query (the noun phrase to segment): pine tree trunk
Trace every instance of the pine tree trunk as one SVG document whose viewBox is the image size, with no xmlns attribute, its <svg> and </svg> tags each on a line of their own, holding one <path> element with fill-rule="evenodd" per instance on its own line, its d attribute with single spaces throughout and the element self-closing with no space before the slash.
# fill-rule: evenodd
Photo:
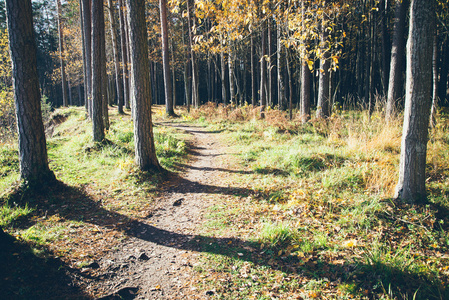
<svg viewBox="0 0 449 300">
<path fill-rule="evenodd" d="M 131 95 L 133 108 L 132 109 L 134 124 L 135 154 L 135 160 L 140 170 L 144 171 L 155 170 L 160 170 L 160 166 L 156 154 L 153 132 L 151 105 L 151 93 L 149 71 L 149 59 L 148 42 L 145 14 L 145 0 L 128 0 L 127 2 L 129 27 L 131 68 Z"/>
<path fill-rule="evenodd" d="M 235 90 L 234 73 L 234 59 L 233 54 L 231 49 L 230 52 L 228 56 L 229 76 L 229 81 L 230 99 L 230 103 L 231 105 L 236 104 Z"/>
<path fill-rule="evenodd" d="M 20 173 L 22 179 L 26 181 L 32 186 L 38 186 L 49 181 L 54 180 L 54 175 L 49 169 L 44 129 L 41 110 L 41 102 L 37 66 L 37 50 L 33 25 L 31 0 L 6 0 L 6 7 L 10 50 L 12 65 L 12 72 L 19 145 Z"/>
<path fill-rule="evenodd" d="M 103 2 L 96 0 L 92 2 L 92 44 L 92 112 L 93 134 L 93 140 L 96 142 L 101 142 L 105 139 L 103 116 L 103 95 L 102 90 L 103 86 L 102 57 L 102 40 L 101 28 L 105 24 L 100 22 L 103 20 L 101 16 L 103 13 Z"/>
<path fill-rule="evenodd" d="M 262 47 L 261 56 L 261 68 L 260 93 L 260 105 L 261 103 L 260 112 L 260 116 L 261 118 L 265 118 L 265 110 L 267 102 L 266 93 L 266 79 L 267 75 L 266 58 L 267 38 L 267 34 L 266 21 L 264 21 L 262 25 L 262 33 L 261 31 L 262 38 L 261 49 Z"/>
<path fill-rule="evenodd" d="M 307 63 L 304 59 L 301 65 L 301 89 L 300 93 L 301 103 L 300 107 L 301 111 L 301 119 L 302 123 L 306 123 L 310 118 L 310 84 L 311 74 Z"/>
<path fill-rule="evenodd" d="M 193 44 L 193 36 L 192 27 L 193 25 L 192 22 L 194 18 L 191 16 L 195 14 L 193 12 L 194 6 L 193 8 L 193 3 L 190 2 L 193 0 L 187 0 L 187 12 L 188 24 L 189 24 L 188 28 L 189 38 L 190 52 L 190 57 L 192 65 L 192 98 L 193 104 L 197 109 L 199 105 L 198 90 L 198 75 L 196 61 L 195 57 L 195 53 L 192 46 Z"/>
<path fill-rule="evenodd" d="M 87 97 L 85 101 L 86 110 L 89 118 L 92 119 L 92 38 L 92 34 L 91 30 L 92 26 L 91 19 L 91 0 L 82 0 L 83 14 L 84 37 L 85 61 L 86 69 L 85 86 Z"/>
<path fill-rule="evenodd" d="M 225 55 L 223 51 L 221 53 L 221 73 L 222 91 L 222 97 L 223 105 L 226 106 L 227 104 L 227 97 L 226 78 L 226 70 Z"/>
<path fill-rule="evenodd" d="M 321 30 L 321 45 L 322 57 L 320 60 L 319 85 L 318 90 L 317 109 L 316 114 L 316 118 L 324 118 L 329 116 L 329 71 L 330 65 L 329 58 L 330 56 L 327 45 L 328 44 L 327 40 L 328 34 L 324 23 Z"/>
<path fill-rule="evenodd" d="M 101 74 L 102 86 L 101 90 L 102 94 L 102 114 L 103 124 L 105 131 L 109 130 L 109 119 L 108 110 L 109 104 L 108 83 L 109 81 L 106 68 L 106 51 L 105 20 L 103 0 L 100 0 L 102 3 L 101 22 L 101 37 L 100 41 L 101 49 L 101 68 L 102 76 Z"/>
<path fill-rule="evenodd" d="M 58 20 L 58 24 L 59 46 L 59 53 L 61 73 L 61 78 L 63 102 L 63 106 L 66 107 L 68 106 L 68 92 L 66 75 L 65 70 L 64 46 L 63 35 L 62 13 L 61 1 L 57 0 Z"/>
<path fill-rule="evenodd" d="M 87 81 L 87 74 L 86 55 L 85 43 L 84 36 L 85 38 L 84 25 L 84 20 L 83 18 L 84 14 L 82 0 L 79 0 L 80 14 L 80 23 L 82 38 L 82 46 L 83 66 L 83 77 L 84 87 L 86 87 Z M 83 93 L 85 105 L 87 102 L 87 97 L 88 93 L 86 88 L 84 88 L 84 95 Z M 81 94 L 79 100 L 79 105 L 81 106 L 82 105 Z M 82 86 L 80 82 L 79 87 Z M 87 104 L 86 106 L 86 112 L 87 110 Z"/>
<path fill-rule="evenodd" d="M 256 66 L 257 64 L 255 60 L 255 54 L 254 37 L 254 33 L 250 33 L 251 37 L 250 43 L 251 43 L 250 47 L 251 63 L 251 103 L 254 108 L 256 105 L 257 94 L 256 77 Z"/>
<path fill-rule="evenodd" d="M 121 53 L 122 69 L 121 73 L 123 74 L 122 78 L 123 82 L 122 84 L 123 88 L 123 104 L 128 110 L 130 106 L 129 103 L 129 85 L 128 62 L 128 48 L 127 43 L 125 26 L 127 26 L 125 23 L 125 17 L 124 13 L 125 7 L 122 1 L 124 0 L 119 0 L 119 12 L 120 34 L 120 41 Z"/>
<path fill-rule="evenodd" d="M 408 202 L 412 203 L 424 200 L 426 196 L 425 182 L 426 178 L 426 155 L 428 136 L 429 117 L 431 108 L 432 82 L 432 54 L 433 37 L 435 33 L 435 20 L 436 18 L 434 4 L 432 1 L 424 0 L 411 0 L 410 17 L 409 36 L 407 44 L 407 59 L 406 96 L 399 171 L 399 180 L 396 190 L 395 197 L 404 202 Z"/>
<path fill-rule="evenodd" d="M 391 53 L 390 67 L 386 111 L 386 121 L 389 122 L 395 113 L 395 102 L 401 97 L 400 94 L 402 91 L 402 68 L 404 57 L 404 35 L 407 9 L 409 5 L 409 0 L 396 0 L 395 19 L 393 33 L 393 37 Z"/>
<path fill-rule="evenodd" d="M 120 66 L 121 63 L 120 58 L 120 53 L 118 44 L 117 31 L 117 26 L 115 21 L 114 12 L 114 5 L 112 0 L 108 0 L 110 30 L 111 32 L 114 59 L 115 75 L 116 87 L 118 110 L 119 115 L 124 113 L 123 108 L 124 103 L 122 74 Z"/>
<path fill-rule="evenodd" d="M 432 102 L 431 107 L 430 122 L 430 126 L 433 127 L 436 125 L 436 114 L 438 98 L 438 67 L 437 63 L 438 59 L 438 47 L 437 42 L 438 36 L 436 33 L 433 39 L 433 47 L 432 68 L 432 75 L 433 73 L 432 82 Z"/>
<path fill-rule="evenodd" d="M 164 88 L 165 94 L 166 114 L 170 116 L 174 116 L 173 104 L 172 85 L 170 70 L 169 55 L 168 30 L 167 17 L 166 0 L 159 0 L 160 12 L 161 29 L 162 47 L 162 60 L 163 66 Z"/>
</svg>

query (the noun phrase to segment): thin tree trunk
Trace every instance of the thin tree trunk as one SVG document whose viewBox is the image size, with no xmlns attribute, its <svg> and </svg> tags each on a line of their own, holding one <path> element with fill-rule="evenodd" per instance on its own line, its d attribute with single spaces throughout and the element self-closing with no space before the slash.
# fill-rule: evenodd
<svg viewBox="0 0 449 300">
<path fill-rule="evenodd" d="M 262 27 L 262 41 L 261 45 L 262 49 L 261 54 L 261 70 L 260 91 L 260 97 L 261 101 L 260 114 L 261 118 L 265 118 L 266 98 L 266 75 L 267 77 L 266 58 L 267 38 L 267 34 L 266 21 L 264 21 Z"/>
<path fill-rule="evenodd" d="M 327 18 L 323 16 L 323 21 L 321 31 L 321 39 L 320 43 L 321 45 L 322 57 L 320 60 L 319 85 L 318 94 L 317 105 L 316 118 L 324 118 L 329 116 L 329 72 L 330 64 L 329 60 L 330 54 L 328 50 L 328 43 L 327 22 Z"/>
<path fill-rule="evenodd" d="M 67 107 L 68 105 L 68 90 L 65 69 L 64 47 L 63 34 L 62 13 L 61 1 L 57 0 L 58 20 L 58 24 L 59 46 L 59 51 L 61 74 L 62 93 L 63 99 L 63 106 Z"/>
<path fill-rule="evenodd" d="M 176 76 L 175 61 L 175 55 L 174 57 L 175 50 L 174 41 L 175 40 L 171 39 L 172 53 L 171 58 L 172 56 L 172 68 L 173 66 L 172 75 L 172 81 L 173 99 L 173 109 L 177 108 L 176 107 L 177 95 Z"/>
<path fill-rule="evenodd" d="M 393 39 L 391 52 L 390 69 L 387 100 L 386 111 L 386 121 L 389 122 L 395 113 L 395 102 L 401 97 L 400 94 L 402 91 L 402 68 L 404 57 L 404 35 L 407 9 L 409 5 L 409 0 L 396 0 L 395 19 L 393 34 Z"/>
<path fill-rule="evenodd" d="M 235 63 L 233 55 L 233 50 L 231 49 L 229 54 L 228 56 L 229 76 L 229 81 L 230 99 L 230 103 L 231 105 L 236 104 L 235 88 L 234 75 L 235 70 L 234 69 L 234 63 Z"/>
<path fill-rule="evenodd" d="M 433 47 L 432 68 L 433 77 L 432 88 L 432 101 L 430 119 L 430 126 L 433 127 L 436 125 L 436 113 L 438 98 L 438 67 L 437 63 L 438 59 L 438 46 L 437 44 L 438 36 L 436 33 L 433 39 Z"/>
<path fill-rule="evenodd" d="M 166 0 L 159 0 L 160 12 L 161 29 L 162 47 L 162 60 L 163 66 L 164 88 L 165 95 L 166 113 L 169 116 L 174 116 L 175 114 L 173 108 L 173 103 L 172 84 L 170 71 L 169 54 L 168 30 L 167 17 Z"/>
<path fill-rule="evenodd" d="M 102 111 L 103 109 L 102 115 L 104 127 L 105 131 L 109 130 L 109 118 L 108 109 L 109 105 L 108 84 L 108 77 L 106 67 L 106 41 L 105 22 L 104 5 L 103 0 L 100 0 L 102 4 L 101 23 L 101 28 L 100 26 L 101 32 L 101 56 L 102 88 L 101 93 L 102 91 Z"/>
<path fill-rule="evenodd" d="M 80 23 L 82 38 L 82 48 L 83 64 L 83 68 L 84 96 L 83 94 L 84 98 L 85 105 L 87 102 L 87 97 L 88 93 L 86 87 L 85 89 L 87 82 L 87 74 L 86 55 L 86 51 L 85 46 L 86 48 L 84 37 L 85 37 L 84 26 L 84 18 L 83 20 L 84 13 L 83 9 L 82 0 L 79 0 L 80 12 Z M 79 105 L 81 106 L 82 105 L 81 94 L 79 100 Z M 87 104 L 86 106 L 86 111 L 87 109 Z M 80 82 L 79 87 L 81 84 Z"/>
<path fill-rule="evenodd" d="M 192 100 L 195 107 L 196 108 L 198 108 L 199 103 L 198 94 L 198 76 L 195 55 L 195 53 L 192 46 L 193 44 L 192 22 L 193 20 L 192 16 L 193 4 L 190 2 L 193 0 L 187 0 L 187 15 L 189 27 L 188 25 L 189 40 L 190 50 L 190 55 L 192 66 Z"/>
<path fill-rule="evenodd" d="M 256 105 L 257 94 L 256 77 L 256 70 L 257 70 L 256 66 L 257 64 L 255 60 L 255 54 L 254 37 L 254 33 L 251 33 L 250 41 L 251 45 L 250 44 L 251 64 L 251 103 L 254 108 Z"/>
<path fill-rule="evenodd" d="M 426 156 L 428 136 L 429 116 L 430 114 L 432 89 L 431 85 L 432 79 L 432 52 L 433 39 L 435 32 L 435 21 L 436 17 L 435 13 L 434 2 L 426 0 L 411 0 L 409 35 L 407 46 L 407 61 L 406 96 L 399 171 L 399 180 L 396 190 L 395 197 L 404 202 L 408 202 L 412 203 L 426 199 L 426 190 L 425 186 L 426 176 Z"/>
<path fill-rule="evenodd" d="M 113 0 L 108 0 L 110 25 L 112 40 L 114 58 L 115 74 L 116 87 L 118 110 L 119 115 L 124 113 L 123 108 L 124 103 L 122 74 L 120 66 L 121 61 L 120 60 L 119 49 L 117 35 L 117 27 L 116 22 L 115 23 Z"/>
<path fill-rule="evenodd" d="M 91 30 L 92 26 L 91 19 L 91 0 L 82 0 L 83 14 L 84 38 L 85 60 L 86 69 L 85 86 L 87 97 L 85 101 L 86 110 L 89 118 L 92 119 L 92 39 L 91 34 L 92 36 Z"/>
<path fill-rule="evenodd" d="M 301 69 L 301 89 L 300 93 L 301 105 L 300 104 L 301 112 L 301 119 L 302 123 L 306 123 L 310 118 L 310 85 L 311 73 L 308 66 L 307 62 L 304 60 L 302 60 Z"/>
<path fill-rule="evenodd" d="M 223 105 L 226 106 L 227 104 L 227 97 L 226 78 L 226 65 L 225 60 L 224 53 L 222 50 L 221 55 L 221 73 L 222 91 L 222 97 Z"/>
<path fill-rule="evenodd" d="M 127 26 L 125 22 L 125 17 L 124 13 L 125 7 L 122 1 L 124 0 L 119 0 L 119 14 L 120 32 L 121 54 L 122 69 L 121 73 L 123 74 L 122 78 L 123 82 L 122 84 L 123 88 L 123 105 L 128 109 L 130 108 L 129 101 L 129 86 L 128 63 L 128 49 L 126 36 L 126 31 L 125 26 Z"/>
<path fill-rule="evenodd" d="M 130 42 L 131 74 L 131 83 L 132 103 L 133 107 L 132 111 L 134 123 L 135 155 L 135 161 L 141 171 L 160 170 L 160 166 L 156 154 L 153 132 L 151 105 L 151 94 L 149 70 L 149 58 L 147 30 L 145 16 L 145 0 L 127 0 Z"/>
</svg>

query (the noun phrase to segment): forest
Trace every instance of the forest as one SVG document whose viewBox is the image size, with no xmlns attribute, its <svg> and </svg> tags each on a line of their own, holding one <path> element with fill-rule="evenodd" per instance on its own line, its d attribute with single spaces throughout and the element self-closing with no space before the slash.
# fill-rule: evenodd
<svg viewBox="0 0 449 300">
<path fill-rule="evenodd" d="M 449 2 L 437 0 L 71 0 L 1 0 L 0 11 L 0 299 L 449 299 L 449 105 L 448 96 L 449 62 Z"/>
</svg>

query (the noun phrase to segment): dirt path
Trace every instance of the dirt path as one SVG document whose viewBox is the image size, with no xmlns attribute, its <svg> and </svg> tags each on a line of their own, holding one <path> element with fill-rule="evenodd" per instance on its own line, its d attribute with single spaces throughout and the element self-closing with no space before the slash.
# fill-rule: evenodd
<svg viewBox="0 0 449 300">
<path fill-rule="evenodd" d="M 97 267 L 100 280 L 93 281 L 89 289 L 97 294 L 107 295 L 100 299 L 119 299 L 118 296 L 127 299 L 197 299 L 207 297 L 197 293 L 193 287 L 189 284 L 192 278 L 192 270 L 198 255 L 195 251 L 195 236 L 202 218 L 202 211 L 211 204 L 206 195 L 221 187 L 207 185 L 214 181 L 218 156 L 224 155 L 223 148 L 218 146 L 213 133 L 208 132 L 200 127 L 181 125 L 167 123 L 159 125 L 176 127 L 192 135 L 193 153 L 194 158 L 184 167 L 186 171 L 182 177 L 173 176 L 167 183 L 166 191 L 162 198 L 157 200 L 158 206 L 153 213 L 146 220 L 133 223 L 129 233 L 130 237 L 117 249 L 99 261 Z"/>
</svg>

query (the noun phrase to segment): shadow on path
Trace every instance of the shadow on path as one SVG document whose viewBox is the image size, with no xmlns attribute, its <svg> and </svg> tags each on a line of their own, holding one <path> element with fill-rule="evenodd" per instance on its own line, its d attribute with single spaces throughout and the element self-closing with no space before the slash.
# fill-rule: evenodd
<svg viewBox="0 0 449 300">
<path fill-rule="evenodd" d="M 307 254 L 308 259 L 292 256 L 278 256 L 276 249 L 262 251 L 260 243 L 236 238 L 221 238 L 196 235 L 188 235 L 166 230 L 147 224 L 145 220 L 133 220 L 126 216 L 106 209 L 98 202 L 93 200 L 80 189 L 58 183 L 44 194 L 25 197 L 18 195 L 22 201 L 17 203 L 24 205 L 26 200 L 35 199 L 31 204 L 40 204 L 36 214 L 58 215 L 63 218 L 71 220 L 81 220 L 85 222 L 101 226 L 116 226 L 119 222 L 124 224 L 118 227 L 129 236 L 166 247 L 219 255 L 239 260 L 250 262 L 257 266 L 262 266 L 292 274 L 300 275 L 310 280 L 328 280 L 355 285 L 362 289 L 371 290 L 374 285 L 378 284 L 383 275 L 375 271 L 387 266 L 378 265 L 374 268 L 368 264 L 361 262 L 357 264 L 343 260 L 336 262 L 323 260 L 317 251 Z M 7 286 L 0 291 L 1 299 L 27 299 L 27 295 L 33 295 L 32 299 L 57 299 L 58 293 L 65 295 L 62 299 L 81 299 L 86 298 L 79 289 L 70 285 L 70 279 L 77 272 L 56 259 L 44 260 L 36 257 L 28 250 L 19 253 L 31 253 L 24 256 L 15 255 L 16 251 L 14 247 L 29 247 L 25 245 L 16 245 L 2 255 L 2 284 Z M 430 299 L 438 299 L 437 295 L 432 296 L 427 288 L 432 287 L 433 292 L 439 289 L 427 279 L 413 273 L 409 273 L 388 267 L 391 275 L 390 281 L 399 283 L 402 288 L 407 288 L 402 292 L 414 292 L 419 289 L 419 294 L 425 295 Z M 188 193 L 213 193 L 218 194 L 251 193 L 248 189 L 208 186 L 181 179 L 181 183 Z M 61 290 L 53 295 L 48 291 L 55 291 L 54 286 Z M 4 281 L 11 274 L 18 274 L 10 277 L 10 281 Z M 54 199 L 46 204 L 45 199 Z M 37 264 L 36 268 L 29 267 Z M 357 280 L 362 276 L 363 280 Z"/>
</svg>

